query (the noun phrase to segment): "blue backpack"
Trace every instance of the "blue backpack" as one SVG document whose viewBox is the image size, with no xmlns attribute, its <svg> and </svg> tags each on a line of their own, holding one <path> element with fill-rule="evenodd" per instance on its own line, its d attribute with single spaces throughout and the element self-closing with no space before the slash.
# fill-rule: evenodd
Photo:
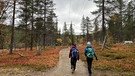
<svg viewBox="0 0 135 76">
<path fill-rule="evenodd" d="M 87 51 L 86 55 L 88 58 L 93 58 L 94 54 L 94 52 L 92 48 L 87 48 L 88 52 Z"/>
<path fill-rule="evenodd" d="M 72 48 L 71 56 L 74 58 L 77 58 L 79 54 L 78 55 L 78 50 L 76 48 Z"/>
</svg>

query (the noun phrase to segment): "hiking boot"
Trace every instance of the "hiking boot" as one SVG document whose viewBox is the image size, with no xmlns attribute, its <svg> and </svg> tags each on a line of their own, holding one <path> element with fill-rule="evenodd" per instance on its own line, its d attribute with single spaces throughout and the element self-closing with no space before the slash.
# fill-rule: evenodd
<svg viewBox="0 0 135 76">
<path fill-rule="evenodd" d="M 74 72 L 74 68 L 72 68 L 72 75 Z"/>
</svg>

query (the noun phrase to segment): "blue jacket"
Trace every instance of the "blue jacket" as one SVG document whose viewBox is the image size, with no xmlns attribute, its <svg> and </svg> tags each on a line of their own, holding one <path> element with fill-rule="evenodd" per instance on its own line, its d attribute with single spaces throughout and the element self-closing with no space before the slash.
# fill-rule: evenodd
<svg viewBox="0 0 135 76">
<path fill-rule="evenodd" d="M 88 49 L 88 48 L 92 48 L 93 53 L 94 51 L 94 57 L 95 55 L 96 59 L 98 59 L 96 54 L 93 48 L 89 45 L 85 48 L 84 53 L 87 58 L 87 55 L 86 55 L 89 50 Z"/>
</svg>

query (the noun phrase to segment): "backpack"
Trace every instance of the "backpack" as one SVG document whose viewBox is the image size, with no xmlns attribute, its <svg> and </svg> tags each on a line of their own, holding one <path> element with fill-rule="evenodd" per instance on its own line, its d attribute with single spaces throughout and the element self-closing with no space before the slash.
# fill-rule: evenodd
<svg viewBox="0 0 135 76">
<path fill-rule="evenodd" d="M 79 54 L 78 55 L 78 50 L 76 48 L 72 48 L 71 57 L 76 58 L 77 58 Z"/>
<path fill-rule="evenodd" d="M 87 48 L 88 52 L 87 51 L 86 55 L 88 58 L 93 58 L 94 54 L 94 52 L 92 48 Z"/>
</svg>

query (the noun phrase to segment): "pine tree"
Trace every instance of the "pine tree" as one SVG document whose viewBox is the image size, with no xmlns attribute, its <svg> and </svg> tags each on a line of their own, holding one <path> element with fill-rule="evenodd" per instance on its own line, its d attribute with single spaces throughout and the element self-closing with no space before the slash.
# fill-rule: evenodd
<svg viewBox="0 0 135 76">
<path fill-rule="evenodd" d="M 68 31 L 66 22 L 64 22 L 63 31 L 63 45 L 67 45 L 67 38 L 66 40 L 67 35 L 67 31 Z"/>
<path fill-rule="evenodd" d="M 122 29 L 123 31 L 123 23 L 122 25 L 123 21 L 123 15 L 125 11 L 124 9 L 125 7 L 125 1 L 123 0 L 114 0 L 116 1 L 112 0 L 103 0 L 105 1 L 101 0 L 103 1 L 99 0 L 95 0 L 94 2 L 96 3 L 97 7 L 99 7 L 99 9 L 91 13 L 97 15 L 96 17 L 98 17 L 98 23 L 99 25 L 101 20 L 100 19 L 104 20 L 101 22 L 103 23 L 104 21 L 104 24 L 102 24 L 102 31 L 103 29 L 105 33 L 106 29 L 106 25 L 107 27 L 106 23 L 107 25 L 111 19 L 112 15 L 117 15 L 118 19 L 117 23 L 119 24 L 119 29 L 118 27 L 119 31 L 117 34 L 119 36 L 117 41 L 122 41 L 123 39 L 122 40 L 123 36 L 122 38 L 123 34 L 122 31 L 123 33 Z M 105 6 L 104 7 L 103 9 L 103 2 Z M 104 10 L 103 12 L 101 11 Z M 102 14 L 102 19 L 101 17 Z M 104 11 L 104 15 L 103 13 Z"/>
<path fill-rule="evenodd" d="M 125 29 L 123 31 L 124 35 L 123 33 L 124 37 L 123 35 L 125 41 L 126 40 L 134 40 L 135 36 L 134 31 L 135 33 L 135 26 L 134 21 L 135 23 L 135 17 L 134 19 L 135 15 L 135 12 L 134 14 L 135 10 L 135 6 L 134 8 L 135 4 L 135 1 L 133 1 L 131 0 L 128 4 L 126 10 L 127 12 L 124 17 L 124 23 L 125 25 L 123 29 Z"/>
<path fill-rule="evenodd" d="M 96 42 L 97 45 L 100 39 L 101 41 L 100 37 L 101 37 L 99 33 L 100 32 L 99 27 L 97 20 L 97 18 L 95 18 L 94 23 L 95 28 L 94 29 L 93 36 L 94 34 L 94 39 Z"/>
<path fill-rule="evenodd" d="M 84 15 L 82 18 L 81 27 L 83 39 L 83 44 L 85 41 L 85 35 L 86 23 L 86 18 L 85 20 Z"/>
<path fill-rule="evenodd" d="M 74 44 L 74 31 L 72 22 L 71 21 L 69 32 L 70 30 L 70 34 L 71 44 Z"/>
<path fill-rule="evenodd" d="M 0 24 L 0 49 L 4 49 L 7 43 L 5 42 L 9 42 L 6 40 L 8 40 L 7 36 L 7 32 L 6 25 L 2 24 Z"/>
<path fill-rule="evenodd" d="M 92 33 L 92 28 L 93 28 L 90 21 L 89 17 L 86 17 L 86 31 L 85 29 L 86 33 L 86 38 L 87 42 L 89 41 L 93 41 L 92 40 L 90 36 L 90 33 Z"/>
<path fill-rule="evenodd" d="M 11 41 L 10 46 L 10 50 L 9 54 L 13 54 L 13 49 L 14 37 L 14 30 L 15 22 L 14 24 L 15 20 L 15 12 L 16 4 L 16 0 L 14 0 L 14 4 L 12 5 L 14 5 L 13 10 L 13 17 L 12 24 L 12 28 Z"/>
</svg>

